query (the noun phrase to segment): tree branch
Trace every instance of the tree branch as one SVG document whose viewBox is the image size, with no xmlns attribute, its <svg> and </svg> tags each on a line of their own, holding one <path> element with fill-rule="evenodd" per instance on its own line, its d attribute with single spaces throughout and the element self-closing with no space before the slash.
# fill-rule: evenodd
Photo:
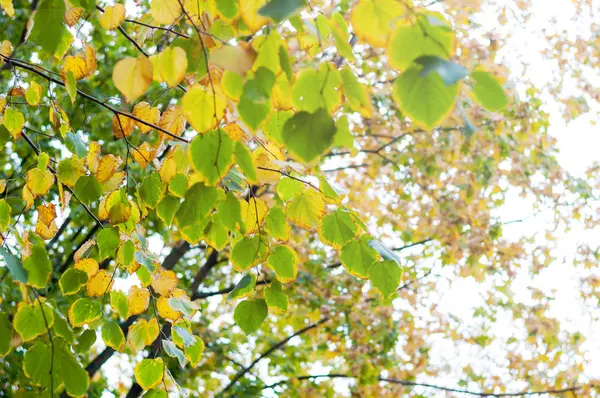
<svg viewBox="0 0 600 398">
<path fill-rule="evenodd" d="M 265 351 L 257 358 L 247 367 L 238 372 L 231 382 L 217 395 L 221 395 L 227 391 L 231 388 L 247 373 L 259 362 L 263 359 L 268 356 L 273 352 L 282 347 L 286 345 L 291 339 L 317 327 L 330 320 L 330 317 L 325 317 L 317 322 L 309 325 L 299 330 L 293 334 L 273 345 Z"/>
<path fill-rule="evenodd" d="M 553 389 L 538 391 L 528 391 L 508 393 L 489 393 L 472 391 L 468 390 L 451 388 L 427 383 L 422 383 L 399 379 L 378 377 L 377 380 L 382 382 L 412 387 L 421 387 L 434 389 L 453 393 L 457 393 L 483 397 L 510 397 L 527 396 L 547 394 L 560 394 L 568 392 L 573 392 L 581 389 L 585 386 L 576 386 L 559 389 Z M 333 374 L 326 374 L 310 375 L 294 377 L 265 386 L 263 389 L 271 389 L 286 384 L 292 380 L 304 380 L 322 378 L 356 378 L 356 376 L 345 374 Z M 592 388 L 597 388 L 597 386 L 591 385 Z"/>
</svg>

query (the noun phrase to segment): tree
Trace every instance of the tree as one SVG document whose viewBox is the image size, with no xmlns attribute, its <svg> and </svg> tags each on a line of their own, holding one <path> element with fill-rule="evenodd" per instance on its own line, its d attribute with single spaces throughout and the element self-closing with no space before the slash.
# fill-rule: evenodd
<svg viewBox="0 0 600 398">
<path fill-rule="evenodd" d="M 195 396 L 336 395 L 342 379 L 356 396 L 435 396 L 444 395 L 507 396 L 566 393 L 593 394 L 595 384 L 585 376 L 584 334 L 565 328 L 549 313 L 550 297 L 535 289 L 527 302 L 514 297 L 514 275 L 523 272 L 536 276 L 553 261 L 553 226 L 567 226 L 582 213 L 591 227 L 597 217 L 585 213 L 594 196 L 594 171 L 587 179 L 573 178 L 559 165 L 543 99 L 546 93 L 560 93 L 561 81 L 552 81 L 541 90 L 526 79 L 507 85 L 510 72 L 497 54 L 511 37 L 491 33 L 470 18 L 484 7 L 500 16 L 500 24 L 519 23 L 530 14 L 522 1 L 513 22 L 507 20 L 507 8 L 493 4 L 406 0 L 307 1 L 303 0 L 148 0 L 113 4 L 84 0 L 2 0 L 0 60 L 0 191 L 1 293 L 0 336 L 0 383 L 3 396 L 100 396 L 107 391 L 117 395 L 159 397 L 180 392 Z M 546 241 L 503 235 L 503 229 L 524 219 L 501 220 L 495 213 L 514 192 L 528 198 L 537 212 L 549 209 L 555 216 Z M 489 287 L 474 315 L 478 323 L 465 326 L 437 308 L 450 281 L 463 278 Z M 439 340 L 476 353 L 472 365 L 457 370 L 433 349 Z M 585 92 L 593 93 L 578 70 L 592 55 L 572 60 L 566 52 L 548 54 L 560 63 L 572 62 L 568 71 Z M 503 314 L 520 327 L 503 336 L 494 331 L 495 319 Z M 108 376 L 116 365 L 133 375 L 129 385 Z M 584 248 L 577 261 L 595 262 L 594 248 Z M 563 96 L 565 113 L 575 117 L 573 97 Z M 575 3 L 577 16 L 591 12 L 591 4 Z M 557 49 L 572 39 L 549 40 Z"/>
</svg>

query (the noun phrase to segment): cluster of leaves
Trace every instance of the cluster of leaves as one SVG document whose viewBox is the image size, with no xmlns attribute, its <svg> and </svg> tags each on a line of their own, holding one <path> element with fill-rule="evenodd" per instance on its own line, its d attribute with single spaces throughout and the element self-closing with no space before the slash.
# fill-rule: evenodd
<svg viewBox="0 0 600 398">
<path fill-rule="evenodd" d="M 10 38 L 1 42 L 0 138 L 7 177 L 0 181 L 0 251 L 7 271 L 3 273 L 0 354 L 11 370 L 0 369 L 15 393 L 51 395 L 62 392 L 72 396 L 96 395 L 119 388 L 93 376 L 115 351 L 126 354 L 134 364 L 135 383 L 128 395 L 165 396 L 170 391 L 191 388 L 199 371 L 209 380 L 210 370 L 223 371 L 228 353 L 220 352 L 219 340 L 239 341 L 242 337 L 225 327 L 214 335 L 209 332 L 227 314 L 246 335 L 258 334 L 271 314 L 280 327 L 272 336 L 285 335 L 284 326 L 298 326 L 295 336 L 315 329 L 357 302 L 334 307 L 318 286 L 339 279 L 339 296 L 359 287 L 355 278 L 366 280 L 379 293 L 375 303 L 385 308 L 414 276 L 383 240 L 391 241 L 380 216 L 390 217 L 366 198 L 379 190 L 359 178 L 330 177 L 323 165 L 331 156 L 372 154 L 401 170 L 385 153 L 404 136 L 393 128 L 425 132 L 438 139 L 443 131 L 457 132 L 453 139 L 465 146 L 490 115 L 509 106 L 509 99 L 496 76 L 476 61 L 460 65 L 458 31 L 445 15 L 403 0 L 369 0 L 307 3 L 301 0 L 154 0 L 138 2 L 131 10 L 120 3 L 104 6 L 92 0 L 41 0 L 32 7 L 4 0 L 1 20 Z M 448 202 L 420 215 L 440 227 L 431 236 L 419 236 L 400 220 L 391 230 L 401 231 L 402 249 L 438 239 L 450 248 L 441 255 L 447 265 L 460 260 L 459 239 L 466 221 L 440 225 L 434 218 L 459 219 L 472 205 L 482 212 L 488 204 L 475 204 L 486 187 L 469 189 L 469 179 L 461 184 L 464 207 Z M 490 171 L 482 185 L 503 179 L 492 171 L 518 144 L 498 139 L 492 129 L 493 161 L 484 147 L 471 163 Z M 429 144 L 413 148 L 418 165 L 428 177 L 441 179 L 443 165 L 459 155 L 445 155 L 438 166 Z M 358 140 L 378 137 L 373 125 L 390 126 L 391 140 L 371 150 Z M 236 309 L 210 310 L 205 298 L 226 293 Z M 366 387 L 377 383 L 378 374 L 368 365 L 356 375 Z M 348 275 L 326 276 L 315 265 L 326 263 L 325 270 L 342 265 Z M 88 354 L 98 335 L 107 349 L 91 360 Z M 231 391 L 257 362 L 237 373 L 223 391 Z M 198 291 L 210 281 L 230 286 L 213 293 Z M 497 239 L 498 232 L 482 222 L 486 243 Z M 399 336 L 385 327 L 385 353 Z M 367 64 L 372 51 L 385 82 Z M 536 167 L 555 164 L 541 157 L 525 166 Z M 123 279 L 133 283 L 127 292 L 112 286 Z M 258 360 L 287 344 L 288 336 L 263 354 Z M 223 385 L 205 381 L 204 391 L 218 390 Z M 347 334 L 357 348 L 365 337 Z M 187 252 L 194 253 L 179 269 L 174 268 Z M 172 249 L 164 258 L 156 242 Z M 475 243 L 469 249 L 480 256 L 484 250 Z M 136 354 L 148 347 L 148 356 L 138 361 Z M 306 293 L 316 296 L 301 310 Z M 218 266 L 222 281 L 210 276 Z M 534 123 L 537 109 L 527 109 Z M 340 258 L 338 263 L 322 261 L 328 257 Z M 308 352 L 302 362 L 316 361 Z M 213 352 L 206 358 L 204 341 Z"/>
</svg>

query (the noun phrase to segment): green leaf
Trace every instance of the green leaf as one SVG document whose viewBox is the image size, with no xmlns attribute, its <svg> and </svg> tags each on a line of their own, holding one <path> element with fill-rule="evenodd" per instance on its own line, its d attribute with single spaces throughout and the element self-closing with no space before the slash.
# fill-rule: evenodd
<svg viewBox="0 0 600 398">
<path fill-rule="evenodd" d="M 225 200 L 220 201 L 217 205 L 217 210 L 219 218 L 226 228 L 231 231 L 235 230 L 237 226 L 243 225 L 243 221 L 241 215 L 241 208 L 239 200 L 236 195 L 232 192 L 228 192 L 226 195 Z"/>
<path fill-rule="evenodd" d="M 238 14 L 238 10 L 239 6 L 238 4 L 238 0 L 216 0 L 216 6 L 218 11 L 223 17 L 227 19 L 231 19 L 235 18 Z"/>
<path fill-rule="evenodd" d="M 323 63 L 318 70 L 310 69 L 302 70 L 297 76 L 292 89 L 292 100 L 297 109 L 311 113 L 323 108 L 332 113 L 342 102 L 342 95 L 338 88 L 341 82 L 339 71 L 327 63 Z"/>
<path fill-rule="evenodd" d="M 59 338 L 54 339 L 57 369 L 63 377 L 62 378 L 66 391 L 69 395 L 78 397 L 86 395 L 90 383 L 88 374 L 72 353 L 65 341 Z"/>
<path fill-rule="evenodd" d="M 97 236 L 97 244 L 99 251 L 99 256 L 102 260 L 107 257 L 113 257 L 117 248 L 119 247 L 120 243 L 120 237 L 119 232 L 117 228 L 105 228 L 100 231 Z"/>
<path fill-rule="evenodd" d="M 241 97 L 238 106 L 238 111 L 242 120 L 253 130 L 256 130 L 259 126 L 267 117 L 271 110 L 271 103 L 270 99 L 275 79 L 275 74 L 265 67 L 260 67 L 256 72 L 254 78 L 250 79 L 245 83 Z"/>
<path fill-rule="evenodd" d="M 318 231 L 320 237 L 323 242 L 339 250 L 348 242 L 354 238 L 359 231 L 350 214 L 339 207 L 334 213 L 324 216 L 321 221 L 320 227 Z"/>
<path fill-rule="evenodd" d="M 62 275 L 59 281 L 59 286 L 62 293 L 65 296 L 74 294 L 78 292 L 86 283 L 88 279 L 87 273 L 83 271 L 72 268 L 70 268 Z"/>
<path fill-rule="evenodd" d="M 207 186 L 202 183 L 197 183 L 188 189 L 185 195 L 185 199 L 176 213 L 175 218 L 177 224 L 180 228 L 191 227 L 204 220 L 204 219 L 214 207 L 218 197 L 216 188 Z"/>
<path fill-rule="evenodd" d="M 264 260 L 268 253 L 268 242 L 261 236 L 257 234 L 252 237 L 244 237 L 237 242 L 235 244 L 232 249 L 231 256 L 231 261 L 237 271 L 246 271 Z"/>
<path fill-rule="evenodd" d="M 144 359 L 137 364 L 134 370 L 135 377 L 138 384 L 145 390 L 151 389 L 159 384 L 163 379 L 165 370 L 165 366 L 161 358 L 156 358 L 154 359 Z"/>
<path fill-rule="evenodd" d="M 183 199 L 187 191 L 188 185 L 188 179 L 186 175 L 182 173 L 177 173 L 169 183 L 169 192 L 176 196 Z"/>
<path fill-rule="evenodd" d="M 377 254 L 375 250 L 369 246 L 368 242 L 363 239 L 358 240 L 354 240 L 346 244 L 342 249 L 340 256 L 341 262 L 344 267 L 350 274 L 359 278 L 366 279 L 369 277 L 369 271 L 373 262 L 377 260 Z"/>
<path fill-rule="evenodd" d="M 180 364 L 181 368 L 185 368 L 186 362 L 187 364 L 187 359 L 183 351 L 182 351 L 171 341 L 162 339 L 162 346 L 165 353 L 171 357 L 176 358 Z"/>
<path fill-rule="evenodd" d="M 165 188 L 160 177 L 160 174 L 156 172 L 152 172 L 143 180 L 140 186 L 139 191 L 141 199 L 151 208 L 155 208 L 163 196 Z"/>
<path fill-rule="evenodd" d="M 280 199 L 284 202 L 286 202 L 295 197 L 301 194 L 304 189 L 304 184 L 296 179 L 291 178 L 286 176 L 286 177 L 281 178 L 277 184 L 277 193 Z"/>
<path fill-rule="evenodd" d="M 64 142 L 66 147 L 71 153 L 75 155 L 79 158 L 83 158 L 87 156 L 88 151 L 86 146 L 80 137 L 78 133 L 67 132 L 65 136 Z"/>
<path fill-rule="evenodd" d="M 100 300 L 87 298 L 80 298 L 73 303 L 69 309 L 68 315 L 70 323 L 74 327 L 79 327 L 97 320 L 102 314 L 102 303 Z"/>
<path fill-rule="evenodd" d="M 283 283 L 287 283 L 296 279 L 298 268 L 298 256 L 294 249 L 286 245 L 279 245 L 274 248 L 269 255 L 268 260 L 268 266 L 275 271 L 278 280 Z"/>
<path fill-rule="evenodd" d="M 75 196 L 85 204 L 89 204 L 99 199 L 102 194 L 102 188 L 95 176 L 89 175 L 91 176 L 83 176 L 78 179 L 74 187 Z"/>
<path fill-rule="evenodd" d="M 287 221 L 285 211 L 281 207 L 275 206 L 270 209 L 265 219 L 265 230 L 269 235 L 273 239 L 281 241 L 287 241 L 289 238 L 291 228 Z"/>
<path fill-rule="evenodd" d="M 281 45 L 278 52 L 279 58 L 279 62 L 282 69 L 286 75 L 287 79 L 291 82 L 293 78 L 293 73 L 291 64 L 288 52 L 285 46 Z"/>
<path fill-rule="evenodd" d="M 212 186 L 217 184 L 226 175 L 233 164 L 234 142 L 222 128 L 205 133 L 196 135 L 189 146 L 189 156 L 193 168 L 202 176 L 205 183 Z"/>
<path fill-rule="evenodd" d="M 269 308 L 273 309 L 277 313 L 285 313 L 288 311 L 289 301 L 288 297 L 283 291 L 281 283 L 275 280 L 266 288 L 264 293 L 266 302 Z"/>
<path fill-rule="evenodd" d="M 65 2 L 61 0 L 42 0 L 37 8 L 34 19 L 34 25 L 29 36 L 28 41 L 32 41 L 41 46 L 46 51 L 53 54 L 57 49 L 60 43 L 62 35 L 66 33 L 66 29 L 63 23 L 63 20 L 66 10 Z"/>
<path fill-rule="evenodd" d="M 198 310 L 198 304 L 197 304 L 190 300 L 185 298 L 180 298 L 170 297 L 168 301 L 169 306 L 174 310 L 181 312 L 188 316 L 192 316 L 194 312 Z"/>
<path fill-rule="evenodd" d="M 345 68 L 341 71 L 342 85 L 346 98 L 351 109 L 364 115 L 370 117 L 372 113 L 371 108 L 371 103 L 368 91 L 367 91 L 366 87 L 361 84 L 354 73 L 350 68 Z"/>
<path fill-rule="evenodd" d="M 253 300 L 246 300 L 239 303 L 236 307 L 234 313 L 234 319 L 236 323 L 246 334 L 250 334 L 256 332 L 260 327 L 268 315 L 268 308 L 264 299 L 255 299 Z"/>
<path fill-rule="evenodd" d="M 75 341 L 75 336 L 69 324 L 61 315 L 55 314 L 55 320 L 53 328 L 54 335 L 62 337 L 66 341 L 72 345 Z"/>
<path fill-rule="evenodd" d="M 110 292 L 110 304 L 113 309 L 119 314 L 122 319 L 127 319 L 129 309 L 127 296 L 121 291 L 114 290 Z"/>
<path fill-rule="evenodd" d="M 396 80 L 393 91 L 393 96 L 401 111 L 411 117 L 417 125 L 427 130 L 430 130 L 439 125 L 449 114 L 452 110 L 455 98 L 458 92 L 457 85 L 447 86 L 440 75 L 436 73 L 431 73 L 426 76 L 422 76 L 420 67 L 411 67 L 399 76 Z"/>
<path fill-rule="evenodd" d="M 6 230 L 9 226 L 11 222 L 11 213 L 12 211 L 10 206 L 6 201 L 5 199 L 0 199 L 0 232 L 2 232 Z"/>
<path fill-rule="evenodd" d="M 235 160 L 237 164 L 248 180 L 253 183 L 257 182 L 257 170 L 252 159 L 251 154 L 246 145 L 240 142 L 236 142 L 235 149 Z"/>
<path fill-rule="evenodd" d="M 460 80 L 469 75 L 469 70 L 461 65 L 448 61 L 436 56 L 421 56 L 415 60 L 415 62 L 422 65 L 421 76 L 425 77 L 430 73 L 434 72 L 438 73 L 446 85 L 452 85 L 456 83 Z"/>
<path fill-rule="evenodd" d="M 96 341 L 97 336 L 96 335 L 96 331 L 91 329 L 87 329 L 77 338 L 77 344 L 74 348 L 75 351 L 80 354 L 88 351 L 93 345 Z"/>
<path fill-rule="evenodd" d="M 172 224 L 174 216 L 180 205 L 180 199 L 171 195 L 166 194 L 163 198 L 158 204 L 156 211 L 158 217 L 168 226 Z"/>
<path fill-rule="evenodd" d="M 337 129 L 333 120 L 327 111 L 323 109 L 319 109 L 315 113 L 299 112 L 286 122 L 283 129 L 283 140 L 286 147 L 293 155 L 306 163 L 310 163 L 326 152 L 331 147 Z"/>
<path fill-rule="evenodd" d="M 233 299 L 246 297 L 250 295 L 254 291 L 256 284 L 256 274 L 252 273 L 245 274 L 236 285 L 233 290 L 229 293 L 228 297 Z"/>
<path fill-rule="evenodd" d="M 28 279 L 28 272 L 22 266 L 20 259 L 12 254 L 6 249 L 0 246 L 0 254 L 3 258 L 14 280 L 18 281 L 22 283 L 27 283 Z"/>
<path fill-rule="evenodd" d="M 6 356 L 11 350 L 11 344 L 12 326 L 8 317 L 7 313 L 0 313 L 0 358 Z"/>
<path fill-rule="evenodd" d="M 221 83 L 224 93 L 229 97 L 239 102 L 241 96 L 243 91 L 244 82 L 243 77 L 236 73 L 229 70 L 225 70 Z"/>
<path fill-rule="evenodd" d="M 72 103 L 75 103 L 77 92 L 77 81 L 74 74 L 72 70 L 69 70 L 67 74 L 67 78 L 65 84 L 67 91 Z"/>
<path fill-rule="evenodd" d="M 123 242 L 118 249 L 117 254 L 117 260 L 120 265 L 124 266 L 128 266 L 132 264 L 135 259 L 135 246 L 132 240 L 128 240 Z"/>
<path fill-rule="evenodd" d="M 396 69 L 403 71 L 409 68 L 415 59 L 427 55 L 449 58 L 453 51 L 455 33 L 443 24 L 432 25 L 425 16 L 419 16 L 419 21 L 413 24 L 398 24 L 389 41 L 387 53 L 390 65 Z"/>
<path fill-rule="evenodd" d="M 33 384 L 45 389 L 49 390 L 52 384 L 56 392 L 61 387 L 63 376 L 57 365 L 57 353 L 52 354 L 53 349 L 49 345 L 38 340 L 35 344 L 26 351 L 23 360 L 23 369 L 25 374 L 32 380 Z M 52 374 L 53 384 L 50 380 L 51 373 Z M 50 371 L 52 368 L 52 373 Z"/>
<path fill-rule="evenodd" d="M 272 18 L 276 22 L 280 22 L 298 13 L 306 4 L 306 0 L 271 0 L 265 5 L 259 9 L 258 13 L 263 16 Z"/>
<path fill-rule="evenodd" d="M 184 351 L 187 358 L 190 362 L 191 366 L 195 368 L 199 363 L 202 357 L 204 351 L 205 345 L 202 339 L 198 336 L 194 336 L 195 341 L 193 345 L 189 346 L 185 346 Z"/>
<path fill-rule="evenodd" d="M 52 270 L 52 263 L 51 263 L 43 241 L 40 241 L 32 246 L 31 255 L 23 260 L 23 267 L 28 273 L 28 277 L 27 284 L 37 288 L 45 288 L 48 284 Z"/>
<path fill-rule="evenodd" d="M 377 261 L 372 264 L 369 273 L 369 278 L 373 286 L 380 291 L 384 299 L 385 300 L 389 300 L 394 294 L 399 285 L 402 275 L 402 271 L 399 265 L 394 260 L 387 260 L 383 261 Z"/>
<path fill-rule="evenodd" d="M 485 108 L 490 111 L 498 111 L 504 109 L 508 104 L 508 99 L 503 89 L 494 77 L 490 73 L 483 71 L 473 71 L 470 76 L 475 82 L 473 87 L 473 91 L 478 102 Z"/>
<path fill-rule="evenodd" d="M 41 307 L 38 301 L 33 304 L 20 304 L 13 320 L 14 329 L 20 336 L 23 341 L 29 341 L 47 332 L 48 328 L 52 327 L 54 320 L 54 315 L 51 307 L 47 304 L 43 303 Z"/>
<path fill-rule="evenodd" d="M 117 351 L 121 352 L 125 346 L 125 337 L 123 332 L 121 328 L 117 323 L 113 321 L 109 321 L 102 325 L 101 333 L 102 339 L 106 345 L 112 348 Z"/>
<path fill-rule="evenodd" d="M 143 395 L 143 398 L 168 398 L 168 396 L 166 392 L 162 390 L 156 389 L 152 389 L 148 391 Z"/>
<path fill-rule="evenodd" d="M 173 339 L 179 346 L 188 347 L 192 346 L 196 341 L 195 336 L 188 330 L 180 326 L 174 326 L 173 329 L 174 332 Z"/>
<path fill-rule="evenodd" d="M 263 132 L 269 137 L 279 144 L 284 145 L 283 136 L 283 129 L 285 124 L 294 114 L 294 112 L 290 110 L 282 110 L 273 112 L 263 126 Z"/>
</svg>

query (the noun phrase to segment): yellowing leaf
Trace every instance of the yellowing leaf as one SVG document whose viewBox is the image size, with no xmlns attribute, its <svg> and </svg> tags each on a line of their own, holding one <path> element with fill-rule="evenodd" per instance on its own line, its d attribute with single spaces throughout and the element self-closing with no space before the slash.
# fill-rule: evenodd
<svg viewBox="0 0 600 398">
<path fill-rule="evenodd" d="M 82 15 L 85 10 L 81 7 L 77 7 L 72 4 L 67 0 L 65 2 L 67 9 L 64 16 L 64 19 L 68 26 L 71 27 L 75 26 L 80 19 Z"/>
<path fill-rule="evenodd" d="M 178 19 L 182 12 L 179 0 L 152 0 L 150 10 L 153 18 L 157 23 L 162 24 L 172 24 Z"/>
<path fill-rule="evenodd" d="M 164 184 L 168 184 L 173 178 L 177 173 L 177 167 L 175 159 L 171 157 L 164 160 L 163 161 L 159 172 L 161 180 Z"/>
<path fill-rule="evenodd" d="M 150 297 L 150 292 L 146 289 L 140 289 L 137 285 L 133 285 L 129 290 L 128 294 L 129 316 L 140 314 L 146 310 L 148 306 Z"/>
<path fill-rule="evenodd" d="M 376 47 L 385 47 L 392 28 L 396 25 L 405 22 L 403 17 L 409 10 L 412 6 L 410 0 L 402 2 L 394 0 L 361 0 L 352 8 L 351 21 L 354 32 L 358 38 Z"/>
<path fill-rule="evenodd" d="M 113 279 L 111 274 L 105 270 L 100 270 L 94 275 L 89 278 L 86 285 L 87 291 L 87 295 L 91 297 L 98 297 L 102 296 L 108 292 L 111 288 L 113 283 Z"/>
<path fill-rule="evenodd" d="M 13 48 L 11 42 L 7 40 L 3 40 L 0 44 L 0 55 L 5 56 L 3 57 L 8 57 L 12 54 Z M 4 58 L 0 56 L 0 65 L 4 65 Z"/>
<path fill-rule="evenodd" d="M 19 111 L 11 107 L 7 107 L 4 114 L 4 124 L 7 130 L 8 130 L 15 140 L 21 136 L 21 132 L 23 128 L 25 120 L 23 114 Z"/>
<path fill-rule="evenodd" d="M 12 0 L 1 0 L 0 2 L 0 6 L 4 9 L 6 13 L 10 18 L 14 18 L 15 15 L 15 11 L 13 5 Z"/>
<path fill-rule="evenodd" d="M 153 69 L 152 62 L 143 55 L 137 58 L 128 58 L 120 60 L 114 67 L 112 76 L 113 82 L 118 90 L 123 94 L 128 102 L 131 102 L 140 96 L 145 93 L 153 78 Z"/>
<path fill-rule="evenodd" d="M 184 77 L 187 71 L 188 63 L 186 52 L 181 47 L 174 47 L 172 48 L 168 47 L 160 53 L 157 60 L 158 70 L 163 81 L 167 83 L 170 88 L 178 85 Z"/>
<path fill-rule="evenodd" d="M 62 69 L 61 70 L 61 75 L 66 82 L 67 76 L 69 71 L 73 72 L 75 79 L 79 80 L 83 78 L 87 75 L 87 67 L 86 60 L 81 56 L 72 56 L 68 55 L 70 56 L 65 57 Z"/>
<path fill-rule="evenodd" d="M 268 18 L 261 16 L 258 12 L 261 7 L 266 4 L 267 0 L 245 0 L 240 2 L 240 13 L 243 20 L 251 32 L 255 32 L 259 30 L 262 26 L 268 23 Z"/>
<path fill-rule="evenodd" d="M 54 183 L 55 179 L 54 175 L 50 171 L 46 170 L 41 170 L 38 168 L 28 170 L 26 180 L 27 187 L 33 196 L 42 196 L 46 194 L 50 189 Z"/>
<path fill-rule="evenodd" d="M 98 182 L 102 183 L 109 180 L 114 174 L 122 163 L 122 161 L 120 157 L 109 154 L 102 157 L 99 162 L 95 175 Z"/>
<path fill-rule="evenodd" d="M 217 92 L 214 97 L 211 90 L 197 84 L 185 94 L 182 100 L 182 113 L 195 130 L 200 133 L 205 132 L 215 127 L 223 117 L 227 105 L 227 101 L 222 95 Z"/>
<path fill-rule="evenodd" d="M 240 200 L 241 215 L 245 225 L 246 230 L 246 234 L 256 233 L 262 225 L 268 209 L 266 202 L 260 199 L 250 198 L 248 202 L 244 200 Z"/>
<path fill-rule="evenodd" d="M 125 8 L 121 3 L 117 3 L 113 6 L 109 6 L 105 8 L 104 13 L 99 16 L 99 21 L 102 27 L 108 30 L 116 29 L 125 19 Z"/>
<path fill-rule="evenodd" d="M 45 240 L 50 239 L 55 235 L 58 230 L 58 227 L 55 221 L 56 213 L 54 204 L 50 203 L 50 204 L 38 206 L 38 217 L 36 225 L 36 233 Z"/>
<path fill-rule="evenodd" d="M 156 292 L 162 296 L 170 296 L 171 292 L 177 287 L 178 279 L 174 272 L 170 270 L 160 269 L 158 273 L 153 275 L 152 286 Z"/>
<path fill-rule="evenodd" d="M 99 266 L 96 260 L 91 258 L 87 258 L 79 260 L 75 263 L 74 268 L 78 270 L 84 271 L 88 275 L 88 279 L 94 276 L 99 270 Z"/>
<path fill-rule="evenodd" d="M 157 305 L 158 314 L 162 317 L 174 321 L 178 320 L 181 317 L 182 313 L 170 307 L 167 297 L 162 296 L 158 298 L 156 305 Z"/>
<path fill-rule="evenodd" d="M 152 107 L 149 103 L 142 101 L 134 106 L 132 114 L 137 117 L 151 124 L 158 125 L 160 118 L 160 110 L 156 107 Z M 144 124 L 137 121 L 134 121 L 141 133 L 145 134 L 153 129 L 149 126 Z"/>
<path fill-rule="evenodd" d="M 314 228 L 325 213 L 325 203 L 320 193 L 312 188 L 306 188 L 303 193 L 292 199 L 286 206 L 287 214 L 288 218 L 297 225 L 307 229 Z"/>
<path fill-rule="evenodd" d="M 247 71 L 251 69 L 257 54 L 251 47 L 240 44 L 236 46 L 225 45 L 211 51 L 210 56 L 210 62 L 215 65 L 243 76 Z"/>
<path fill-rule="evenodd" d="M 29 105 L 36 106 L 38 105 L 41 99 L 42 93 L 42 88 L 37 82 L 33 81 L 31 82 L 30 82 L 29 86 L 26 91 L 26 100 Z"/>
<path fill-rule="evenodd" d="M 279 170 L 282 168 L 277 164 L 276 160 L 283 160 L 283 154 L 280 149 L 272 145 L 268 145 L 266 148 L 260 147 L 252 152 L 252 158 L 257 169 L 257 175 L 258 181 L 262 184 L 275 184 L 281 177 Z"/>
<path fill-rule="evenodd" d="M 87 44 L 85 45 L 84 46 L 84 56 L 86 63 L 86 76 L 91 76 L 95 72 L 97 67 L 96 54 L 95 50 L 91 45 Z"/>
</svg>

